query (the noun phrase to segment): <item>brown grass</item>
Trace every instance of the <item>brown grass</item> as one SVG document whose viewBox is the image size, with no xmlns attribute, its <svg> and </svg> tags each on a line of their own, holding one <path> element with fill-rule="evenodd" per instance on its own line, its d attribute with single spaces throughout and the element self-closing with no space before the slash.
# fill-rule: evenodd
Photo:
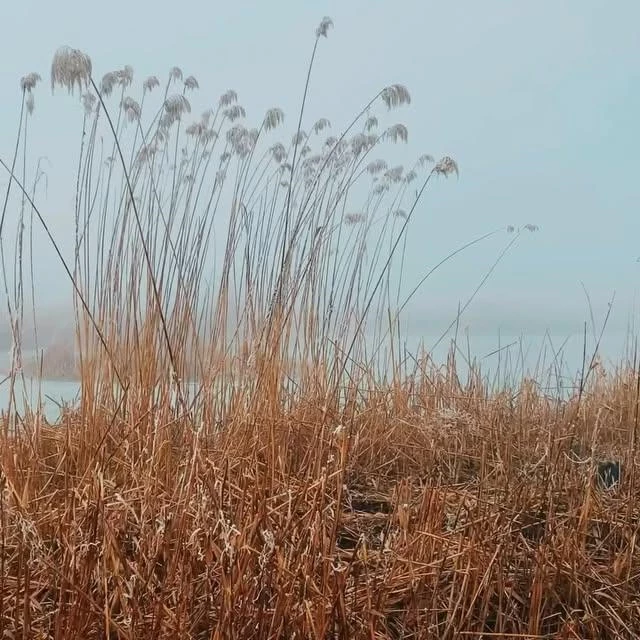
<svg viewBox="0 0 640 640">
<path fill-rule="evenodd" d="M 271 402 L 250 416 L 243 410 L 230 414 L 218 434 L 195 432 L 191 424 L 139 411 L 135 422 L 111 410 L 88 418 L 70 412 L 56 428 L 47 427 L 3 445 L 2 559 L 2 625 L 12 636 L 76 638 L 180 638 L 482 637 L 632 638 L 640 628 L 637 602 L 640 562 L 635 547 L 639 518 L 634 458 L 628 446 L 633 437 L 636 375 L 621 376 L 609 384 L 596 385 L 579 406 L 575 401 L 562 406 L 537 394 L 533 385 L 525 384 L 517 395 L 488 396 L 435 374 L 408 384 L 372 390 L 346 410 L 319 406 L 316 397 L 302 397 L 286 411 L 276 411 Z M 593 461 L 604 455 L 621 459 L 625 472 L 621 487 L 603 491 L 595 481 Z M 594 453 L 582 463 L 572 461 L 575 449 Z"/>
<path fill-rule="evenodd" d="M 429 169 L 426 155 L 408 172 L 371 159 L 371 153 L 394 136 L 376 132 L 375 108 L 408 105 L 408 90 L 396 84 L 381 91 L 341 135 L 318 141 L 314 136 L 329 125 L 323 118 L 305 136 L 299 123 L 290 146 L 268 139 L 284 115 L 272 109 L 257 130 L 238 125 L 244 113 L 233 90 L 225 92 L 214 110 L 193 123 L 186 122 L 197 81 L 172 68 L 158 110 L 149 105 L 160 82 L 147 78 L 139 103 L 130 96 L 133 71 L 128 67 L 94 81 L 89 57 L 66 48 L 53 59 L 52 84 L 87 90 L 77 174 L 74 257 L 62 260 L 74 289 L 81 400 L 52 427 L 37 413 L 16 412 L 22 362 L 20 340 L 24 316 L 31 311 L 22 266 L 34 268 L 27 238 L 47 222 L 19 170 L 20 145 L 9 169 L 19 196 L 15 272 L 3 270 L 14 340 L 11 403 L 3 417 L 0 450 L 0 638 L 58 639 L 281 638 L 632 638 L 640 634 L 637 459 L 638 371 L 630 365 L 606 379 L 597 367 L 587 367 L 577 393 L 565 400 L 544 395 L 529 378 L 492 393 L 476 370 L 461 382 L 453 357 L 440 369 L 425 356 L 408 356 L 401 347 L 404 240 L 417 205 L 431 180 L 459 171 L 447 155 Z M 606 457 L 622 461 L 622 483 L 606 490 L 597 481 L 597 463 Z M 25 135 L 32 109 L 21 112 L 18 141 Z M 100 138 L 112 142 L 110 161 L 101 157 Z M 298 122 L 305 120 L 313 61 Z M 32 106 L 35 76 L 21 88 Z M 348 210 L 362 211 L 362 224 L 349 224 Z M 317 33 L 314 50 L 331 25 L 324 19 Z M 211 255 L 222 237 L 222 258 Z"/>
</svg>

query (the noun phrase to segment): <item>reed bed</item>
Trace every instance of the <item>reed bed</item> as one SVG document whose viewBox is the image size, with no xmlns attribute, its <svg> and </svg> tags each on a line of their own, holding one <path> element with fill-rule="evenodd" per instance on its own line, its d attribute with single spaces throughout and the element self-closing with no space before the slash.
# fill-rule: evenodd
<svg viewBox="0 0 640 640">
<path fill-rule="evenodd" d="M 51 84 L 82 95 L 72 257 L 58 253 L 72 287 L 81 399 L 50 426 L 37 411 L 21 415 L 13 403 L 3 417 L 0 456 L 0 638 L 154 638 L 633 638 L 640 632 L 637 463 L 638 371 L 633 362 L 608 375 L 588 361 L 571 397 L 548 396 L 533 378 L 491 388 L 474 366 L 464 378 L 456 370 L 455 349 L 445 367 L 403 349 L 401 316 L 406 233 L 430 183 L 459 171 L 453 158 L 422 155 L 411 168 L 390 167 L 376 155 L 385 144 L 408 142 L 406 126 L 387 120 L 411 101 L 403 85 L 385 87 L 334 137 L 323 117 L 307 127 L 314 57 L 333 24 L 326 17 L 318 27 L 296 127 L 286 145 L 273 137 L 285 125 L 282 110 L 271 109 L 255 129 L 244 125 L 246 114 L 232 89 L 198 119 L 191 115 L 191 98 L 199 83 L 174 67 L 163 85 L 153 76 L 136 93 L 130 66 L 94 79 L 92 61 L 84 52 L 62 47 L 53 58 Z M 23 104 L 14 159 L 1 162 L 11 178 L 0 229 L 4 248 L 12 220 L 16 223 L 13 270 L 3 263 L 4 285 L 13 334 L 12 398 L 19 396 L 23 366 L 20 345 L 24 318 L 36 314 L 31 237 L 42 229 L 57 248 L 38 203 L 37 175 L 32 188 L 27 186 L 27 136 L 39 75 L 31 73 L 22 80 Z M 509 246 L 528 228 L 500 230 Z M 604 479 L 600 464 L 609 458 L 619 465 Z"/>
</svg>

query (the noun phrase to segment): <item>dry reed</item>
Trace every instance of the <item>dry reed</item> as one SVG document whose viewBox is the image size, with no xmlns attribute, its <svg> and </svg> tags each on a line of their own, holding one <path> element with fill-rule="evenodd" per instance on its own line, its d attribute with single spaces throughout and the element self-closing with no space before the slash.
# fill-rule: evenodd
<svg viewBox="0 0 640 640">
<path fill-rule="evenodd" d="M 284 113 L 272 108 L 255 130 L 239 123 L 246 117 L 234 90 L 225 92 L 214 109 L 194 119 L 187 93 L 199 87 L 196 79 L 172 68 L 163 91 L 157 78 L 145 79 L 139 101 L 133 98 L 133 72 L 129 66 L 94 81 L 90 57 L 67 47 L 54 57 L 51 84 L 84 91 L 76 192 L 74 257 L 64 263 L 74 289 L 81 401 L 50 427 L 38 413 L 19 415 L 13 404 L 4 418 L 0 457 L 0 638 L 154 638 L 632 638 L 640 632 L 636 435 L 639 378 L 635 366 L 619 370 L 610 381 L 593 368 L 578 394 L 567 400 L 546 397 L 532 379 L 491 394 L 477 371 L 461 382 L 453 358 L 441 369 L 424 357 L 409 361 L 401 354 L 395 310 L 403 306 L 393 291 L 402 267 L 402 245 L 417 205 L 430 179 L 459 172 L 455 161 L 424 156 L 407 171 L 370 158 L 386 142 L 408 140 L 400 124 L 380 134 L 376 106 L 394 109 L 410 102 L 408 90 L 397 84 L 382 90 L 339 137 L 317 138 L 331 124 L 322 118 L 303 136 L 306 101 L 289 145 L 271 138 L 284 123 Z M 14 336 L 12 389 L 19 389 L 21 319 L 28 308 L 19 268 L 12 293 L 4 277 Z M 46 222 L 14 163 L 11 173 L 28 217 L 27 231 Z M 608 456 L 622 463 L 620 483 L 606 489 L 596 482 L 598 462 Z M 219 217 L 224 231 L 223 259 L 211 255 Z M 346 209 L 362 187 L 365 196 L 361 214 L 345 214 Z M 18 234 L 16 265 L 33 256 Z M 21 83 L 25 101 L 38 80 L 34 74 Z M 316 33 L 316 45 L 333 24 L 325 17 Z M 31 111 L 20 116 L 19 136 L 25 135 Z M 422 182 L 415 198 L 406 189 L 415 180 Z M 112 142 L 101 157 L 100 137 Z"/>
</svg>

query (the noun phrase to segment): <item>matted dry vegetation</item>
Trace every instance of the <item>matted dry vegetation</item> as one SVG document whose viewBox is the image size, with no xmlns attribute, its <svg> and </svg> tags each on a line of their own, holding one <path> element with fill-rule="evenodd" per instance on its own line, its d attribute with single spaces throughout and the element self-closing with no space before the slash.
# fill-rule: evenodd
<svg viewBox="0 0 640 640">
<path fill-rule="evenodd" d="M 317 138 L 331 123 L 321 118 L 304 134 L 308 81 L 297 128 L 289 146 L 268 139 L 285 118 L 279 109 L 270 109 L 257 130 L 238 124 L 246 116 L 234 91 L 226 91 L 213 109 L 191 123 L 189 95 L 199 84 L 173 68 L 156 112 L 149 104 L 160 83 L 155 77 L 145 79 L 140 103 L 129 95 L 134 74 L 129 66 L 93 82 L 91 59 L 82 52 L 62 48 L 53 59 L 52 86 L 81 90 L 85 107 L 76 177 L 75 254 L 64 264 L 74 288 L 82 401 L 51 426 L 36 412 L 20 416 L 13 405 L 4 416 L 0 455 L 0 638 L 78 639 L 245 638 L 633 638 L 640 632 L 636 435 L 639 377 L 633 365 L 608 378 L 591 366 L 569 400 L 546 396 L 532 379 L 491 392 L 478 372 L 459 380 L 453 358 L 441 369 L 424 356 L 409 357 L 401 348 L 399 315 L 406 232 L 429 181 L 458 172 L 455 162 L 446 156 L 436 163 L 426 154 L 409 171 L 370 156 L 385 142 L 407 142 L 406 126 L 394 123 L 380 132 L 378 118 L 411 100 L 401 85 L 385 87 L 338 137 Z M 24 234 L 47 226 L 25 175 L 18 176 L 21 145 L 16 145 L 12 184 L 19 194 L 14 285 L 2 270 L 14 335 L 12 399 L 20 393 L 22 321 L 29 309 L 22 265 L 34 266 Z M 24 77 L 18 141 L 26 137 L 38 75 Z M 610 487 L 599 481 L 598 462 L 608 457 L 622 463 L 621 481 Z M 212 259 L 218 217 L 223 229 L 223 259 Z M 317 31 L 313 53 L 332 23 L 325 18 Z M 113 142 L 112 154 L 101 157 L 100 135 Z M 521 234 L 509 226 L 509 247 Z M 350 209 L 354 198 L 365 203 L 358 212 Z"/>
<path fill-rule="evenodd" d="M 464 388 L 433 372 L 410 383 L 364 393 L 361 384 L 350 390 L 361 396 L 346 413 L 303 396 L 284 412 L 273 390 L 263 392 L 253 412 L 233 412 L 218 434 L 197 432 L 188 421 L 175 420 L 163 411 L 135 413 L 136 423 L 123 412 L 104 411 L 85 424 L 81 413 L 70 412 L 62 418 L 62 428 L 44 427 L 3 447 L 2 558 L 2 624 L 9 637 L 99 638 L 183 638 L 474 637 L 632 638 L 640 628 L 638 554 L 635 545 L 639 524 L 636 461 L 628 454 L 636 412 L 635 376 L 622 377 L 563 407 L 544 398 L 528 383 L 515 395 L 484 396 L 479 389 Z M 626 470 L 620 486 L 604 490 L 596 481 L 593 460 L 614 453 Z M 594 456 L 575 457 L 575 450 L 592 451 Z"/>
</svg>

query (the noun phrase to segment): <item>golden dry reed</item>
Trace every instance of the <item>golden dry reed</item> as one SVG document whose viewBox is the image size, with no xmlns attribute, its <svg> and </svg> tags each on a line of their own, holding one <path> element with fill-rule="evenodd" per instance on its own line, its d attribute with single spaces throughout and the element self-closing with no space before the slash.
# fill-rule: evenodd
<svg viewBox="0 0 640 640">
<path fill-rule="evenodd" d="M 409 140 L 404 124 L 379 125 L 411 100 L 406 87 L 391 84 L 374 97 L 344 130 L 332 136 L 328 119 L 308 119 L 314 57 L 333 24 L 325 18 L 318 28 L 295 132 L 278 141 L 286 115 L 275 107 L 252 129 L 233 89 L 198 117 L 191 112 L 198 81 L 174 67 L 164 82 L 151 76 L 136 91 L 130 66 L 94 78 L 91 57 L 70 47 L 58 50 L 51 66 L 51 85 L 81 96 L 73 227 L 73 256 L 60 249 L 41 209 L 41 172 L 28 179 L 28 133 L 39 75 L 24 76 L 17 145 L 12 160 L 1 160 L 9 181 L 0 228 L 7 264 L 2 276 L 14 335 L 9 407 L 3 415 L 0 454 L 0 639 L 77 640 L 411 638 L 634 638 L 640 633 L 639 493 L 637 479 L 638 373 L 632 365 L 605 377 L 600 368 L 587 366 L 574 395 L 550 398 L 529 378 L 491 392 L 476 369 L 463 382 L 452 358 L 440 369 L 425 354 L 409 358 L 402 348 L 399 309 L 405 239 L 429 181 L 459 172 L 454 159 L 423 156 L 410 168 L 392 167 L 375 155 L 386 145 Z M 32 234 L 44 232 L 58 253 L 72 291 L 76 321 L 75 350 L 82 391 L 78 406 L 65 408 L 58 423 L 49 426 L 39 411 L 19 411 L 23 376 L 21 337 L 25 319 L 36 315 Z M 502 229 L 511 244 L 522 231 Z"/>
</svg>

